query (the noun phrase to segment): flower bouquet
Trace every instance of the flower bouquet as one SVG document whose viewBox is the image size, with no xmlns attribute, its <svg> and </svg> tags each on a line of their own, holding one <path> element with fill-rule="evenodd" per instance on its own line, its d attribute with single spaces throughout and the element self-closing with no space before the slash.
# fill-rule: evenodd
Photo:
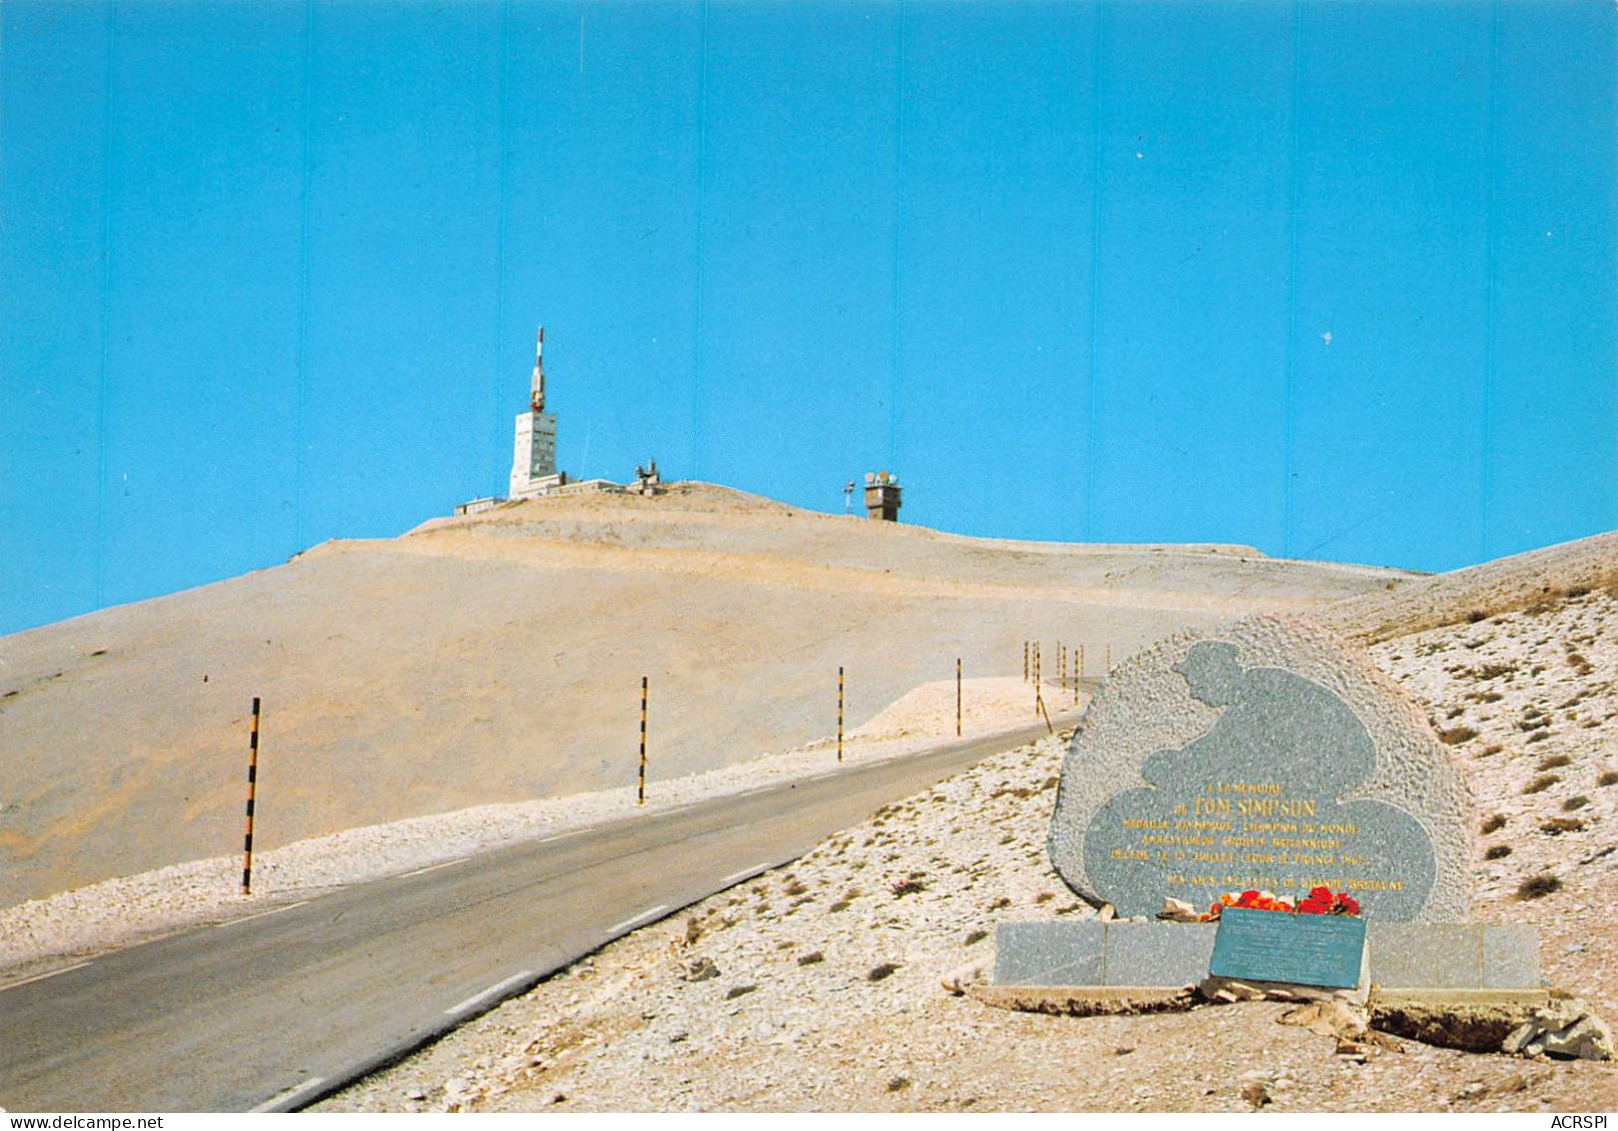
<svg viewBox="0 0 1618 1131">
<path fill-rule="evenodd" d="M 1307 898 L 1295 903 L 1266 890 L 1250 890 L 1226 893 L 1210 906 L 1209 911 L 1198 916 L 1199 921 L 1218 921 L 1225 907 L 1272 911 L 1299 914 L 1316 914 L 1358 917 L 1360 910 L 1358 902 L 1344 892 L 1334 893 L 1327 886 L 1317 886 L 1311 890 Z"/>
</svg>

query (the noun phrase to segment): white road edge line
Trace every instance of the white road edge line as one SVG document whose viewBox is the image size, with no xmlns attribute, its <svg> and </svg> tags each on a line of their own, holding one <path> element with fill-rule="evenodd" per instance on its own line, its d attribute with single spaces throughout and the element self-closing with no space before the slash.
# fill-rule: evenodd
<svg viewBox="0 0 1618 1131">
<path fill-rule="evenodd" d="M 0 992 L 6 991 L 85 967 L 91 964 L 91 959 L 76 964 L 38 974 L 0 987 Z"/>
<path fill-rule="evenodd" d="M 588 827 L 571 830 L 547 836 L 540 839 L 535 842 L 537 844 L 545 844 L 580 835 L 593 830 Z"/>
<path fill-rule="evenodd" d="M 527 979 L 534 977 L 534 971 L 524 970 L 502 981 L 450 1008 L 445 1010 L 445 1015 L 454 1015 L 471 1010 L 483 1002 L 496 996 Z"/>
<path fill-rule="evenodd" d="M 401 874 L 400 878 L 414 877 L 466 862 L 472 858 L 468 856 L 438 863 Z"/>
<path fill-rule="evenodd" d="M 771 869 L 773 865 L 765 863 L 735 873 L 722 879 L 720 883 L 723 887 L 728 887 L 743 880 L 748 879 Z"/>
<path fill-rule="evenodd" d="M 608 933 L 615 935 L 621 932 L 638 926 L 650 920 L 654 919 L 662 913 L 668 910 L 668 905 L 659 905 L 610 928 Z"/>
<path fill-rule="evenodd" d="M 324 1083 L 325 1079 L 321 1077 L 311 1077 L 299 1085 L 285 1091 L 251 1110 L 254 1113 L 265 1113 L 273 1111 L 277 1106 L 292 1100 L 304 1093 L 314 1090 Z"/>
<path fill-rule="evenodd" d="M 310 900 L 302 900 L 293 903 L 270 909 L 250 915 L 216 924 L 217 928 L 221 929 L 284 912 L 307 904 Z"/>
</svg>

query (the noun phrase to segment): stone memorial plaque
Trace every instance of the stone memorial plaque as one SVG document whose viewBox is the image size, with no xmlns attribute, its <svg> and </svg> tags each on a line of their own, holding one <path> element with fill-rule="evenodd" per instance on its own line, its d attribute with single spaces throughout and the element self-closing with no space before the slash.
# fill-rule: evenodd
<svg viewBox="0 0 1618 1131">
<path fill-rule="evenodd" d="M 1207 632 L 1188 631 L 1161 642 L 1116 669 L 1092 702 L 1067 752 L 1048 844 L 1052 861 L 1068 885 L 1093 904 L 1112 903 L 1121 917 L 1154 915 L 1169 895 L 1204 910 L 1226 892 L 1263 888 L 1294 902 L 1319 885 L 1354 896 L 1368 919 L 1464 922 L 1470 909 L 1470 796 L 1448 749 L 1439 743 L 1420 707 L 1361 654 L 1319 626 L 1294 618 L 1258 615 Z"/>
<path fill-rule="evenodd" d="M 1243 980 L 1278 982 L 1333 988 L 1351 988 L 1359 985 L 1364 958 L 1366 931 L 1365 920 L 1355 917 L 1291 913 L 1225 907 L 1220 919 L 1209 970 L 1213 976 Z"/>
</svg>

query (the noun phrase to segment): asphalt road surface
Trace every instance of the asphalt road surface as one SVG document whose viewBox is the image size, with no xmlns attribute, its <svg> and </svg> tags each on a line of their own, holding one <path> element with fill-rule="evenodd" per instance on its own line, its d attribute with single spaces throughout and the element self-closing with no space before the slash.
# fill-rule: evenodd
<svg viewBox="0 0 1618 1131">
<path fill-rule="evenodd" d="M 109 954 L 0 990 L 0 1106 L 14 1112 L 295 1110 L 396 1059 L 616 938 L 736 883 L 797 857 L 831 834 L 980 760 L 1045 734 L 1044 723 L 1020 731 L 945 745 L 922 755 L 824 773 L 810 779 L 624 819 L 281 905 Z"/>
</svg>

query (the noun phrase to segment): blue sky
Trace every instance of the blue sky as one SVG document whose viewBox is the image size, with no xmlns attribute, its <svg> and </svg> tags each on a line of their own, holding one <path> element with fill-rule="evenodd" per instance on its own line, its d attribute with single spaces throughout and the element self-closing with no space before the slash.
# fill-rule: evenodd
<svg viewBox="0 0 1618 1131">
<path fill-rule="evenodd" d="M 1243 3 L 106 3 L 6 0 L 0 27 L 0 633 L 269 566 L 325 538 L 392 536 L 471 497 L 503 492 L 539 322 L 565 470 L 622 480 L 651 455 L 669 477 L 715 481 L 816 509 L 841 511 L 843 482 L 871 469 L 897 471 L 906 487 L 903 520 L 964 533 L 1054 540 L 1247 542 L 1269 553 L 1444 570 L 1618 526 L 1617 8 L 1610 2 Z"/>
</svg>

